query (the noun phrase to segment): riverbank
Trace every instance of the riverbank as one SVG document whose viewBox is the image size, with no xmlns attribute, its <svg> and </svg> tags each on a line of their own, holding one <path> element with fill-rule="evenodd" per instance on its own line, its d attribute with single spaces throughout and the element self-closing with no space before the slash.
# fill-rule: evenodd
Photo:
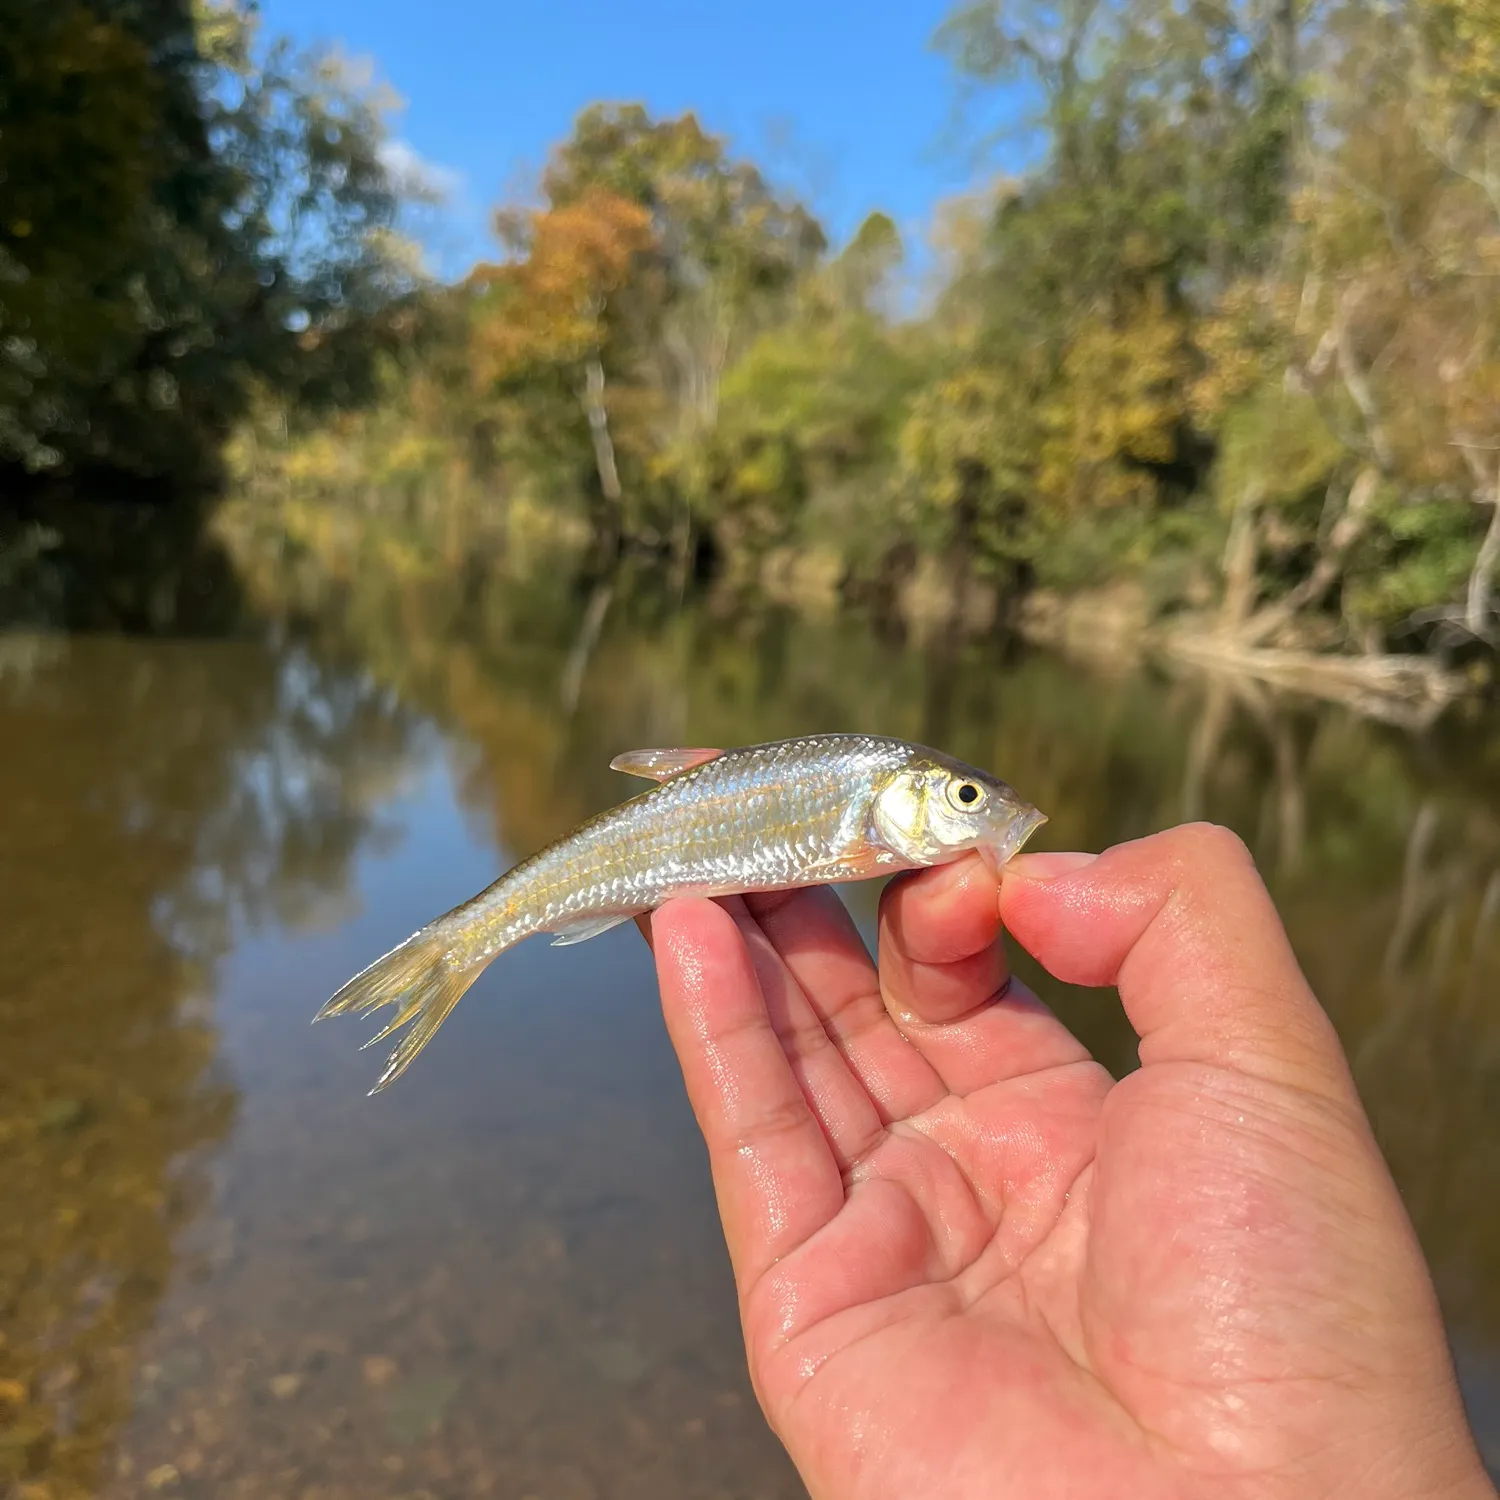
<svg viewBox="0 0 1500 1500">
<path fill-rule="evenodd" d="M 1208 611 L 1164 618 L 1154 616 L 1142 591 L 1125 584 L 1066 596 L 1044 591 L 1022 599 L 1013 613 L 1014 628 L 1028 642 L 1094 662 L 1133 665 L 1149 659 L 1178 672 L 1186 670 L 1253 681 L 1294 695 L 1348 706 L 1367 716 L 1415 731 L 1428 727 L 1458 703 L 1477 701 L 1491 689 L 1492 675 L 1486 662 L 1474 659 L 1465 670 L 1424 655 L 1258 645 L 1245 640 Z"/>
<path fill-rule="evenodd" d="M 1254 644 L 1233 632 L 1211 609 L 1159 613 L 1146 589 L 1127 579 L 1070 593 L 1038 588 L 1009 601 L 970 579 L 956 587 L 935 565 L 919 566 L 890 594 L 897 621 L 920 639 L 952 634 L 966 639 L 1005 630 L 1032 644 L 1099 666 L 1135 667 L 1149 660 L 1177 673 L 1185 670 L 1254 681 L 1297 696 L 1345 705 L 1366 716 L 1412 730 L 1427 728 L 1455 705 L 1478 700 L 1490 690 L 1494 677 L 1487 661 L 1473 657 L 1463 669 L 1427 655 Z M 764 573 L 765 593 L 776 602 L 825 618 L 843 607 L 838 560 L 828 554 L 787 552 L 774 556 Z"/>
<path fill-rule="evenodd" d="M 1248 640 L 1224 624 L 1217 581 L 1204 571 L 1165 600 L 1131 575 L 1070 591 L 1036 587 L 1007 596 L 996 586 L 925 555 L 896 560 L 880 575 L 863 574 L 831 545 L 814 545 L 721 557 L 702 579 L 680 559 L 655 553 L 626 556 L 620 567 L 657 576 L 665 592 L 680 602 L 690 589 L 729 609 L 781 608 L 809 620 L 829 620 L 851 611 L 917 642 L 972 641 L 1003 634 L 1099 666 L 1131 667 L 1149 660 L 1173 673 L 1190 671 L 1260 682 L 1280 692 L 1349 706 L 1365 716 L 1412 730 L 1425 729 L 1457 705 L 1481 701 L 1494 684 L 1488 653 L 1470 650 L 1466 659 L 1451 662 L 1427 654 L 1351 650 L 1338 629 L 1294 622 L 1269 644 Z M 416 535 L 404 539 L 361 526 L 345 513 L 342 528 L 299 531 L 283 523 L 254 525 L 244 504 L 230 502 L 216 531 L 251 591 L 273 607 L 291 583 L 295 596 L 316 598 L 321 582 L 345 583 L 371 570 L 409 581 L 510 578 L 523 590 L 536 580 L 580 576 L 587 556 L 588 533 L 573 517 L 550 515 L 525 502 L 512 507 L 502 534 L 483 560 L 458 549 L 446 560 L 434 555 Z"/>
<path fill-rule="evenodd" d="M 0 608 L 6 619 L 33 624 L 165 634 L 252 627 L 256 619 L 318 613 L 328 598 L 346 592 L 432 590 L 458 598 L 500 590 L 561 609 L 576 594 L 598 599 L 610 575 L 590 568 L 589 531 L 573 517 L 514 500 L 484 537 L 433 538 L 420 524 L 399 531 L 363 520 L 346 505 L 269 511 L 247 495 L 230 494 L 200 528 L 184 526 L 178 510 L 125 503 L 50 508 L 40 519 L 0 538 Z M 930 556 L 908 557 L 872 577 L 827 545 L 719 557 L 706 569 L 659 549 L 629 550 L 615 567 L 669 609 L 700 598 L 712 613 L 782 611 L 814 622 L 862 616 L 873 629 L 924 644 L 1011 637 L 1105 669 L 1151 662 L 1172 674 L 1199 673 L 1261 683 L 1278 692 L 1350 706 L 1362 715 L 1418 731 L 1459 706 L 1481 702 L 1493 689 L 1489 652 L 1474 648 L 1448 661 L 1432 654 L 1354 651 L 1328 621 L 1317 636 L 1306 625 L 1261 642 L 1225 628 L 1213 578 L 1204 576 L 1166 601 L 1135 576 L 1068 591 L 1038 587 L 1006 594 L 985 579 L 960 575 Z"/>
</svg>

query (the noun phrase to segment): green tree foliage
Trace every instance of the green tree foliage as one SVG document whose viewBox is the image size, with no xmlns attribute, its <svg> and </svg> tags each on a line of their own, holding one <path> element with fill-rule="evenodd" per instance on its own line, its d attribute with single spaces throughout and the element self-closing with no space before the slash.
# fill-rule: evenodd
<svg viewBox="0 0 1500 1500">
<path fill-rule="evenodd" d="M 612 510 L 620 533 L 656 545 L 707 533 L 742 578 L 815 553 L 850 591 L 934 568 L 957 600 L 976 579 L 1015 594 L 1038 585 L 1075 591 L 1130 578 L 1155 610 L 1245 647 L 1467 650 L 1495 640 L 1500 510 L 1500 12 L 1486 0 L 965 0 L 936 38 L 970 89 L 1019 88 L 1039 152 L 1030 172 L 947 206 L 934 227 L 944 278 L 919 315 L 901 298 L 902 236 L 878 213 L 835 249 L 812 218 L 689 116 L 657 121 L 636 104 L 587 109 L 547 164 L 540 207 L 499 215 L 509 254 L 459 292 L 427 295 L 420 318 L 446 350 L 392 365 L 371 451 L 427 454 L 428 472 L 471 476 L 463 514 L 554 526 Z M 315 438 L 260 470 L 292 493 Z M 438 450 L 412 431 L 436 390 L 448 401 Z"/>
<path fill-rule="evenodd" d="M 1234 269 L 1261 254 L 1276 224 L 1274 184 L 1283 168 L 1288 136 L 1287 84 L 1269 61 L 1268 47 L 1235 8 L 1072 0 L 1062 5 L 989 0 L 960 9 L 939 37 L 962 69 L 980 81 L 1020 81 L 1039 99 L 1038 123 L 1051 147 L 1041 170 L 996 194 L 987 235 L 969 246 L 950 293 L 970 306 L 951 315 L 969 339 L 944 382 L 918 408 L 904 446 L 910 506 L 930 534 L 941 535 L 954 515 L 998 557 L 1017 553 L 1041 572 L 1075 573 L 1082 558 L 1057 545 L 1060 534 L 1081 540 L 1096 516 L 1112 532 L 1120 507 L 1140 512 L 1168 506 L 1200 481 L 1210 450 L 1190 421 L 1189 393 L 1196 362 L 1192 328 L 1200 305 Z"/>
<path fill-rule="evenodd" d="M 342 444 L 365 453 L 375 473 L 391 474 L 388 454 L 425 452 L 430 482 L 463 473 L 461 509 L 491 537 L 497 511 L 530 534 L 570 535 L 581 519 L 611 551 L 617 536 L 651 537 L 680 522 L 700 446 L 714 440 L 725 376 L 759 335 L 783 322 L 822 253 L 822 231 L 805 209 L 777 194 L 752 165 L 736 159 L 690 115 L 660 122 L 630 105 L 587 109 L 547 165 L 540 207 L 501 209 L 496 218 L 505 258 L 477 268 L 459 289 L 430 292 L 421 300 L 426 352 L 387 363 L 376 408 L 340 424 Z M 348 467 L 329 450 L 320 424 L 289 420 L 284 402 L 258 430 L 255 443 L 236 447 L 255 498 L 230 518 L 240 533 L 263 530 L 267 511 L 286 506 L 289 527 L 316 551 L 357 549 L 363 542 L 322 510 L 339 505 L 328 485 L 351 482 Z M 409 532 L 413 509 L 429 510 L 401 486 L 361 485 L 366 516 L 378 509 L 386 530 Z M 447 405 L 435 450 L 427 415 L 438 369 Z"/>
<path fill-rule="evenodd" d="M 1196 394 L 1201 424 L 1227 434 L 1216 488 L 1239 533 L 1241 588 L 1228 601 L 1243 630 L 1260 638 L 1286 627 L 1289 609 L 1338 608 L 1348 632 L 1368 641 L 1417 629 L 1442 640 L 1489 638 L 1493 632 L 1492 578 L 1500 557 L 1500 216 L 1500 183 L 1491 166 L 1500 139 L 1490 118 L 1484 38 L 1500 39 L 1500 13 L 1480 5 L 1414 3 L 1399 10 L 1330 6 L 1314 38 L 1324 58 L 1316 103 L 1317 147 L 1304 152 L 1277 261 L 1245 268 L 1207 313 L 1198 338 L 1208 360 Z M 1286 462 L 1288 433 L 1315 460 Z M 1286 414 L 1280 423 L 1257 418 L 1271 409 Z"/>
<path fill-rule="evenodd" d="M 362 69 L 331 54 L 296 57 L 285 44 L 261 45 L 250 13 L 227 0 L 60 0 L 11 0 L 0 33 L 0 462 L 36 471 L 123 471 L 147 478 L 193 480 L 212 472 L 218 445 L 242 412 L 252 384 L 263 381 L 313 405 L 349 401 L 363 391 L 375 318 L 410 287 L 409 268 L 391 231 L 399 204 L 380 156 L 387 99 Z"/>
<path fill-rule="evenodd" d="M 751 342 L 724 378 L 713 424 L 692 429 L 663 455 L 660 466 L 732 555 L 752 560 L 810 528 L 816 540 L 857 552 L 862 538 L 888 545 L 880 512 L 888 510 L 897 439 L 907 402 L 928 372 L 926 339 L 893 331 L 878 309 L 903 255 L 899 234 L 887 215 L 870 215 L 841 254 L 804 276 L 795 304 Z"/>
<path fill-rule="evenodd" d="M 638 281 L 635 314 L 642 355 L 652 363 L 651 379 L 670 394 L 677 425 L 691 427 L 711 423 L 716 413 L 719 382 L 729 361 L 743 348 L 743 342 L 824 248 L 824 233 L 805 207 L 782 201 L 752 164 L 729 158 L 724 141 L 704 132 L 694 114 L 655 123 L 640 105 L 590 108 L 578 119 L 572 137 L 558 149 L 543 179 L 547 199 L 557 209 L 601 188 L 641 207 L 650 217 L 654 241 L 653 272 Z"/>
</svg>

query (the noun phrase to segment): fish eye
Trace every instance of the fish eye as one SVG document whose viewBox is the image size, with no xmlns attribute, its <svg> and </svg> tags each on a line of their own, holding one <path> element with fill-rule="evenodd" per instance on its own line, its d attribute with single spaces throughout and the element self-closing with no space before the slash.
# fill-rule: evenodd
<svg viewBox="0 0 1500 1500">
<path fill-rule="evenodd" d="M 953 786 L 950 795 L 962 810 L 974 810 L 984 801 L 984 790 L 972 782 L 962 781 Z"/>
</svg>

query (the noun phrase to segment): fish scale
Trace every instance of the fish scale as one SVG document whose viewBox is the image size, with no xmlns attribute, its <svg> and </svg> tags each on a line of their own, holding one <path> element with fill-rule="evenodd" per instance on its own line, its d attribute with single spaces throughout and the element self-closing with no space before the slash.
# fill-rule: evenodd
<svg viewBox="0 0 1500 1500">
<path fill-rule="evenodd" d="M 613 764 L 660 784 L 586 821 L 562 839 L 524 860 L 473 899 L 431 923 L 349 981 L 320 1011 L 319 1017 L 395 1006 L 396 1014 L 375 1041 L 410 1023 L 376 1088 L 383 1088 L 408 1066 L 468 987 L 494 956 L 535 933 L 553 933 L 559 943 L 583 940 L 679 896 L 786 890 L 942 863 L 976 847 L 1003 863 L 1045 818 L 1001 780 L 940 752 L 893 738 L 843 733 L 721 751 L 648 750 L 619 757 Z"/>
</svg>

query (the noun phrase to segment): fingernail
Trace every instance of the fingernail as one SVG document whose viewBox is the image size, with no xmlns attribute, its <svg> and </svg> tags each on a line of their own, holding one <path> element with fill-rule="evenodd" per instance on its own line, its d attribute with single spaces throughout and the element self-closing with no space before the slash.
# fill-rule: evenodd
<svg viewBox="0 0 1500 1500">
<path fill-rule="evenodd" d="M 1080 852 L 1019 854 L 1005 866 L 1003 872 L 1004 877 L 1040 881 L 1053 880 L 1076 872 L 1090 865 L 1098 859 L 1098 854 Z"/>
</svg>

